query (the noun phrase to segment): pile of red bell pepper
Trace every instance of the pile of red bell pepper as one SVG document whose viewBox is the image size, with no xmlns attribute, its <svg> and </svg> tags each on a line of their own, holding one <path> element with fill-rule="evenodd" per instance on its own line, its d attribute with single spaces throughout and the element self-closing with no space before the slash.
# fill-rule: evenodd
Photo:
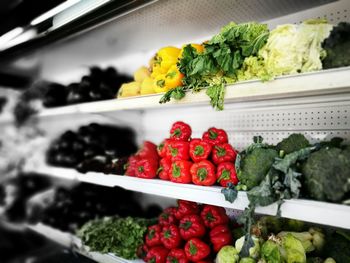
<svg viewBox="0 0 350 263">
<path fill-rule="evenodd" d="M 193 183 L 197 185 L 209 186 L 218 183 L 222 186 L 226 187 L 228 183 L 233 183 L 235 186 L 238 182 L 234 163 L 236 158 L 237 152 L 228 142 L 228 138 L 227 134 L 224 130 L 213 127 L 204 132 L 201 138 L 191 138 L 192 130 L 190 126 L 184 122 L 178 121 L 173 124 L 170 131 L 170 136 L 166 139 L 158 146 L 150 142 L 146 141 L 143 146 L 136 155 L 130 157 L 127 164 L 126 175 L 149 179 L 158 177 L 163 180 L 168 180 L 179 183 Z"/>
<path fill-rule="evenodd" d="M 212 262 L 215 255 L 223 246 L 233 244 L 233 239 L 229 225 L 229 219 L 224 208 L 210 205 L 205 205 L 201 206 L 190 201 L 178 200 L 178 206 L 165 209 L 160 215 L 158 219 L 158 224 L 149 227 L 145 237 L 145 242 L 139 251 L 139 256 L 147 262 L 152 263 L 163 263 Z"/>
</svg>

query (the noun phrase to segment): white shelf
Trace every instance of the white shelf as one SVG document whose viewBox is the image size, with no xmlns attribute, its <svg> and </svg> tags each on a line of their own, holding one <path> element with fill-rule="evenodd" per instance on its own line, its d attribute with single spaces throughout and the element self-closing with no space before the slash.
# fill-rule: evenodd
<svg viewBox="0 0 350 263">
<path fill-rule="evenodd" d="M 225 104 L 249 101 L 253 101 L 284 98 L 291 98 L 318 95 L 338 94 L 350 92 L 350 67 L 327 70 L 316 72 L 280 77 L 268 82 L 262 82 L 259 80 L 247 81 L 227 86 L 225 98 Z M 85 113 L 97 113 L 124 110 L 135 110 L 164 107 L 196 105 L 209 105 L 209 99 L 204 90 L 197 93 L 188 93 L 185 98 L 179 101 L 172 100 L 166 104 L 159 104 L 159 101 L 163 94 L 150 95 L 93 102 L 79 104 L 42 110 L 39 114 L 39 117 L 46 117 L 58 115 Z"/>
<path fill-rule="evenodd" d="M 103 263 L 142 263 L 142 260 L 127 260 L 116 256 L 110 253 L 106 254 L 102 254 L 97 252 L 93 252 L 89 251 L 87 247 L 83 246 L 80 239 L 72 234 L 55 229 L 49 226 L 45 225 L 41 223 L 35 225 L 31 225 L 27 226 L 32 230 L 61 245 L 66 247 L 70 247 L 79 253 L 98 262 Z"/>
<path fill-rule="evenodd" d="M 227 202 L 221 192 L 221 187 L 216 186 L 210 187 L 200 186 L 189 184 L 179 184 L 157 179 L 143 179 L 126 176 L 114 175 L 108 175 L 101 173 L 90 172 L 86 174 L 82 174 L 72 169 L 49 167 L 42 167 L 35 172 L 51 175 L 50 176 L 69 178 L 73 180 L 112 187 L 117 186 L 130 190 L 160 196 L 178 199 L 182 199 L 201 203 L 210 204 L 223 207 L 240 210 L 244 210 L 249 203 L 245 192 L 239 192 L 238 197 L 234 203 Z M 288 218 L 296 219 L 314 223 L 350 229 L 350 206 L 308 200 L 296 199 L 292 199 L 284 202 L 281 208 L 282 216 Z M 277 204 L 264 207 L 259 207 L 255 210 L 258 213 L 270 215 L 276 215 Z"/>
</svg>

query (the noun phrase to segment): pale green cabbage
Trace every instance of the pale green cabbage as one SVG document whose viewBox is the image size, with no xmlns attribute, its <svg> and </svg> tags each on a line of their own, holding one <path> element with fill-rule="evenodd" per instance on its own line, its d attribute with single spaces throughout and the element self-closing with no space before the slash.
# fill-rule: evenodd
<svg viewBox="0 0 350 263">
<path fill-rule="evenodd" d="M 308 20 L 299 25 L 289 24 L 281 25 L 272 31 L 265 46 L 261 48 L 257 57 L 246 57 L 241 69 L 237 74 L 237 80 L 246 80 L 258 78 L 264 81 L 274 78 L 276 76 L 300 73 L 314 71 L 322 69 L 322 60 L 326 54 L 321 45 L 324 39 L 328 37 L 333 27 L 324 20 Z"/>
</svg>

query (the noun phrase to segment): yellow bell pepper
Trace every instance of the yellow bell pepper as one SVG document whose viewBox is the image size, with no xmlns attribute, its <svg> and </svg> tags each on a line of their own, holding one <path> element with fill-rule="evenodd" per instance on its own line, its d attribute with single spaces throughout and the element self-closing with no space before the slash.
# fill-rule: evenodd
<svg viewBox="0 0 350 263">
<path fill-rule="evenodd" d="M 156 65 L 165 70 L 166 71 L 173 65 L 177 63 L 178 57 L 180 53 L 181 50 L 178 48 L 170 46 L 162 48 L 157 52 L 155 59 L 153 67 L 154 69 L 156 66 Z"/>
<path fill-rule="evenodd" d="M 140 82 L 141 84 L 145 78 L 150 76 L 150 73 L 148 69 L 144 66 L 141 67 L 137 70 L 134 72 L 134 79 L 136 82 Z"/>
<path fill-rule="evenodd" d="M 204 50 L 204 45 L 198 44 L 189 44 L 194 48 L 195 48 L 198 53 L 202 53 Z M 179 54 L 179 59 L 183 58 L 182 57 L 184 47 L 188 45 L 183 45 L 181 50 Z"/>
<path fill-rule="evenodd" d="M 155 86 L 155 92 L 158 93 L 166 92 L 171 89 L 167 87 L 166 84 L 166 74 L 160 74 L 156 76 L 154 80 Z"/>
<path fill-rule="evenodd" d="M 140 83 L 135 81 L 134 82 L 124 83 L 120 88 L 118 92 L 118 98 L 121 97 L 127 97 L 140 95 Z"/>
<path fill-rule="evenodd" d="M 140 94 L 143 95 L 150 94 L 154 94 L 155 92 L 155 83 L 154 79 L 150 77 L 146 77 L 141 84 Z"/>
<path fill-rule="evenodd" d="M 184 76 L 178 69 L 176 65 L 173 65 L 168 71 L 166 75 L 165 81 L 165 85 L 167 88 L 168 89 L 172 89 L 176 87 L 181 86 L 183 85 L 182 80 Z"/>
</svg>

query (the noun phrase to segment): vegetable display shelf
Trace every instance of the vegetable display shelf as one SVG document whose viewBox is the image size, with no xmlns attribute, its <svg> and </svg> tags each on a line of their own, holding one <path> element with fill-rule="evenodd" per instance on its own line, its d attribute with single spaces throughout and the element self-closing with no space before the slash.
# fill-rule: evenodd
<svg viewBox="0 0 350 263">
<path fill-rule="evenodd" d="M 249 202 L 246 193 L 240 191 L 235 202 L 232 204 L 224 199 L 224 195 L 221 192 L 221 187 L 214 187 L 200 186 L 189 184 L 180 184 L 154 179 L 143 179 L 126 176 L 116 175 L 108 175 L 100 173 L 90 172 L 86 174 L 82 174 L 72 169 L 43 166 L 37 170 L 37 172 L 56 177 L 112 187 L 119 186 L 129 190 L 160 196 L 178 199 L 182 199 L 202 203 L 210 204 L 223 207 L 240 210 L 244 210 L 248 206 Z M 281 213 L 282 217 L 294 219 L 320 224 L 343 228 L 350 229 L 350 206 L 309 200 L 297 199 L 285 200 L 281 207 Z M 256 208 L 257 213 L 272 215 L 276 215 L 277 209 L 277 203 L 269 206 Z"/>
<path fill-rule="evenodd" d="M 273 99 L 302 97 L 316 95 L 339 94 L 350 91 L 350 67 L 326 70 L 315 72 L 279 77 L 274 80 L 267 82 L 262 82 L 259 80 L 247 81 L 229 85 L 226 87 L 225 104 L 230 103 Z M 85 113 L 98 113 L 122 110 L 138 110 L 152 108 L 179 106 L 179 105 L 186 106 L 209 104 L 209 99 L 204 90 L 197 93 L 189 93 L 182 100 L 178 101 L 173 100 L 166 104 L 160 104 L 159 101 L 163 94 L 151 95 L 142 96 L 85 103 L 74 105 L 48 109 L 44 109 L 37 115 L 40 117 L 50 117 L 58 115 Z"/>
<path fill-rule="evenodd" d="M 88 248 L 82 245 L 81 240 L 77 237 L 69 233 L 60 231 L 49 226 L 45 225 L 41 223 L 34 225 L 28 225 L 27 227 L 32 230 L 45 237 L 56 242 L 65 247 L 70 247 L 79 253 L 98 262 L 103 263 L 142 263 L 142 260 L 127 260 L 116 256 L 111 253 L 106 254 L 102 254 L 97 252 L 92 252 L 88 251 Z"/>
</svg>

